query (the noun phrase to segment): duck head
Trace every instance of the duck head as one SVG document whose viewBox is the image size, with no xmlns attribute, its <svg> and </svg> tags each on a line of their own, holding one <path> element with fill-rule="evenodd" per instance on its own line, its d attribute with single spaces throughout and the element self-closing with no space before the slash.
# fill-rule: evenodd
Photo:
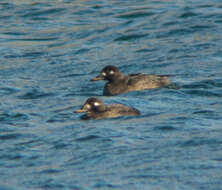
<svg viewBox="0 0 222 190">
<path fill-rule="evenodd" d="M 105 110 L 105 106 L 102 101 L 96 98 L 92 98 L 94 97 L 90 98 L 85 102 L 85 103 L 82 108 L 76 111 L 76 113 L 86 112 L 90 113 L 95 112 L 101 112 Z"/>
<path fill-rule="evenodd" d="M 113 81 L 121 77 L 122 75 L 120 71 L 117 67 L 111 65 L 107 65 L 109 66 L 104 67 L 100 73 L 99 75 L 92 79 L 91 80 L 91 81 L 104 80 Z"/>
</svg>

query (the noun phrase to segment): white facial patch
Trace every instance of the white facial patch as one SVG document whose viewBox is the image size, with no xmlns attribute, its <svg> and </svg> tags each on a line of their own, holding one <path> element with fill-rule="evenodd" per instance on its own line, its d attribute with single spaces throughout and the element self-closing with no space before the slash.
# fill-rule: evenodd
<svg viewBox="0 0 222 190">
<path fill-rule="evenodd" d="M 106 76 L 106 73 L 104 72 L 100 73 L 103 75 L 101 76 Z"/>
<path fill-rule="evenodd" d="M 94 102 L 94 106 L 99 106 L 101 104 L 98 102 Z"/>
<path fill-rule="evenodd" d="M 114 74 L 114 71 L 112 70 L 108 73 L 112 75 Z"/>
<path fill-rule="evenodd" d="M 89 108 L 90 110 L 91 106 L 90 104 L 86 104 L 85 106 L 88 110 Z"/>
</svg>

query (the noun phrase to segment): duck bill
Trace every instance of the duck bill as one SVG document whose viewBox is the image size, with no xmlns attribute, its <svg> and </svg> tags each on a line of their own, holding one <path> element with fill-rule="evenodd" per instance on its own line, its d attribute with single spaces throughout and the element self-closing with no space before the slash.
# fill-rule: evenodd
<svg viewBox="0 0 222 190">
<path fill-rule="evenodd" d="M 93 81 L 104 80 L 104 78 L 100 75 L 97 76 L 90 80 Z"/>
<path fill-rule="evenodd" d="M 79 113 L 86 112 L 86 110 L 84 109 L 78 109 L 80 110 L 76 110 L 75 113 Z"/>
</svg>

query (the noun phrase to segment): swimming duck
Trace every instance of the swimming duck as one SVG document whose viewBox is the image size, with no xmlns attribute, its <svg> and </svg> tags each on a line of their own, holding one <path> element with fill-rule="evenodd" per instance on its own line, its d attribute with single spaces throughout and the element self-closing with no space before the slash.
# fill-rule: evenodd
<svg viewBox="0 0 222 190">
<path fill-rule="evenodd" d="M 82 108 L 76 111 L 76 113 L 86 112 L 87 113 L 80 118 L 85 120 L 90 119 L 101 119 L 118 117 L 123 116 L 133 116 L 140 115 L 140 113 L 137 109 L 130 107 L 128 107 L 122 104 L 110 104 L 106 105 L 100 100 L 96 98 L 92 97 L 91 96 L 85 103 Z"/>
<path fill-rule="evenodd" d="M 132 91 L 137 91 L 162 87 L 170 84 L 171 83 L 168 77 L 169 76 L 151 75 L 143 74 L 139 73 L 137 74 L 123 75 L 117 67 L 111 65 L 107 65 L 109 66 L 104 67 L 100 73 L 99 75 L 92 79 L 91 80 L 91 81 L 104 80 L 108 80 L 108 81 L 105 85 L 103 91 L 103 95 L 109 96 L 111 95 L 115 95 Z"/>
</svg>

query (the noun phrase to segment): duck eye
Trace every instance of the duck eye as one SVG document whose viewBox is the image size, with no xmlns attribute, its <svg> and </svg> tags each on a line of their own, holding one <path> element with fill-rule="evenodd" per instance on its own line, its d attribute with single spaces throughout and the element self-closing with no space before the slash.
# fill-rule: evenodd
<svg viewBox="0 0 222 190">
<path fill-rule="evenodd" d="M 101 103 L 95 102 L 94 101 L 94 106 L 99 106 L 100 104 Z"/>
<path fill-rule="evenodd" d="M 112 70 L 108 73 L 112 75 L 114 74 L 114 71 Z"/>
<path fill-rule="evenodd" d="M 106 76 L 106 73 L 104 72 L 101 73 L 102 76 Z"/>
</svg>

